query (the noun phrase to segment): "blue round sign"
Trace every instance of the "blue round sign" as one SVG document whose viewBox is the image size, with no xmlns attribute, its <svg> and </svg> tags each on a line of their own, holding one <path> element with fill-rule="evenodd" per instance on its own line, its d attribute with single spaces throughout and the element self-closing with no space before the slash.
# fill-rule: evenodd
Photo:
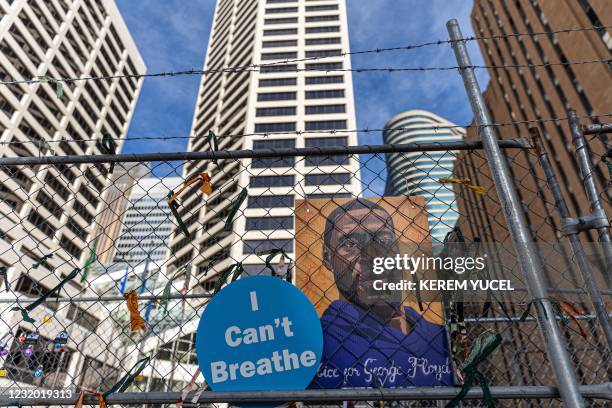
<svg viewBox="0 0 612 408">
<path fill-rule="evenodd" d="M 196 336 L 196 351 L 202 374 L 213 391 L 225 391 L 300 390 L 306 388 L 314 377 L 320 364 L 323 346 L 323 336 L 319 318 L 311 302 L 299 289 L 278 277 L 254 276 L 238 280 L 227 286 L 211 299 L 201 317 Z"/>
</svg>

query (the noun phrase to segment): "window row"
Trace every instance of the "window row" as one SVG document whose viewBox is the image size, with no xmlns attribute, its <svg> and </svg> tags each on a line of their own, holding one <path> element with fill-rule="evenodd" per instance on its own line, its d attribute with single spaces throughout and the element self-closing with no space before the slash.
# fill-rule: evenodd
<svg viewBox="0 0 612 408">
<path fill-rule="evenodd" d="M 326 76 L 306 77 L 305 81 L 306 85 L 334 84 L 340 83 L 344 83 L 344 77 L 341 75 L 329 75 L 331 76 Z M 269 87 L 292 86 L 297 85 L 297 78 L 275 78 L 271 79 L 259 79 L 259 87 Z"/>
<path fill-rule="evenodd" d="M 346 185 L 350 184 L 351 177 L 351 173 L 328 173 L 326 174 L 309 174 L 304 177 L 306 186 L 339 185 Z M 249 186 L 252 188 L 287 187 L 295 187 L 295 175 L 281 175 L 279 176 L 255 176 L 251 177 Z"/>
<path fill-rule="evenodd" d="M 298 46 L 298 39 L 288 40 L 264 41 L 261 46 L 264 48 L 290 47 Z M 305 40 L 305 45 L 320 45 L 341 44 L 341 37 L 333 37 L 331 38 L 313 38 Z"/>
<path fill-rule="evenodd" d="M 340 32 L 340 26 L 322 26 L 318 27 L 306 27 L 305 32 L 306 34 L 323 33 L 335 33 Z M 264 30 L 264 36 L 296 35 L 298 34 L 298 28 L 285 28 L 283 29 L 268 29 Z M 287 18 L 283 19 L 266 19 L 266 24 L 278 24 L 297 23 L 297 18 Z M 271 23 L 268 23 L 269 20 L 275 20 Z"/>
<path fill-rule="evenodd" d="M 326 120 L 322 121 L 305 121 L 305 131 L 331 130 L 342 130 L 347 129 L 347 120 Z M 255 133 L 276 132 L 291 132 L 296 131 L 296 122 L 284 122 L 282 123 L 271 123 L 255 124 Z"/>
<path fill-rule="evenodd" d="M 345 90 L 317 90 L 315 91 L 305 91 L 305 99 L 324 99 L 341 98 L 345 97 Z M 272 101 L 297 100 L 297 92 L 272 92 L 270 93 L 258 93 L 258 101 L 263 102 Z"/>
<path fill-rule="evenodd" d="M 297 107 L 293 106 L 289 107 L 281 107 L 261 108 L 257 108 L 256 113 L 256 117 L 288 116 L 295 116 L 297 113 Z M 313 105 L 305 107 L 305 115 L 320 114 L 327 114 L 346 113 L 346 105 L 342 104 L 338 104 L 334 105 Z"/>
</svg>

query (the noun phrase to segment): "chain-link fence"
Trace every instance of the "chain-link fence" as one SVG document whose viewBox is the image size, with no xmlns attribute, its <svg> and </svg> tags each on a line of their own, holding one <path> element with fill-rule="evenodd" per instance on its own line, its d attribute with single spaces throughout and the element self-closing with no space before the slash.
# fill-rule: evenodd
<svg viewBox="0 0 612 408">
<path fill-rule="evenodd" d="M 64 157 L 60 156 L 3 158 L 0 178 L 2 222 L 0 260 L 5 279 L 1 300 L 2 401 L 49 405 L 72 404 L 82 390 L 92 390 L 86 401 L 97 404 L 100 392 L 113 404 L 172 404 L 180 400 L 207 403 L 254 401 L 254 395 L 212 393 L 198 369 L 194 343 L 198 320 L 208 301 L 228 282 L 251 275 L 271 275 L 294 283 L 309 297 L 320 316 L 325 344 L 322 363 L 308 393 L 262 393 L 256 401 L 299 401 L 304 404 L 385 405 L 434 406 L 457 395 L 461 384 L 472 380 L 465 360 L 482 359 L 472 367 L 502 405 L 556 406 L 558 395 L 553 365 L 540 334 L 529 283 L 521 270 L 481 142 L 431 143 L 353 147 L 282 148 L 290 135 L 274 135 L 264 138 L 273 149 L 127 156 Z M 592 303 L 578 254 L 567 242 L 567 223 L 562 222 L 538 151 L 530 140 L 518 139 L 499 142 L 510 168 L 524 168 L 522 178 L 514 177 L 543 265 L 541 272 L 556 306 L 554 314 L 541 317 L 558 323 L 583 395 L 592 406 L 602 406 L 601 396 L 609 398 L 610 352 Z M 384 282 L 414 282 L 410 264 L 376 271 L 376 259 L 408 253 L 411 257 L 450 259 L 456 272 L 458 259 L 488 254 L 484 275 L 509 280 L 515 291 L 481 290 L 479 296 L 460 298 L 451 290 L 374 289 Z M 599 243 L 585 249 L 598 293 L 609 307 L 609 276 Z M 445 280 L 450 268 L 435 263 L 415 279 Z M 476 357 L 474 351 L 487 334 L 498 335 L 499 346 Z M 486 395 L 477 382 L 464 403 L 478 405 Z M 601 195 L 605 209 L 610 209 L 606 195 Z"/>
</svg>

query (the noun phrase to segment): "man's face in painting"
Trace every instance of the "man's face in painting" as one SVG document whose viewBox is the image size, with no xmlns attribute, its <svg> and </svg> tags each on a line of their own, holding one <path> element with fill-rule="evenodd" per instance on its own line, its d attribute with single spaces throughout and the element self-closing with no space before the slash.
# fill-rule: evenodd
<svg viewBox="0 0 612 408">
<path fill-rule="evenodd" d="M 373 266 L 374 258 L 381 257 L 395 257 L 399 252 L 398 245 L 391 216 L 383 209 L 379 207 L 370 208 L 358 207 L 334 215 L 331 232 L 326 238 L 324 252 L 324 265 L 333 272 L 336 284 L 343 297 L 352 303 L 366 310 L 375 309 L 379 311 L 385 310 L 384 314 L 388 315 L 391 310 L 398 310 L 402 300 L 401 291 L 374 291 L 373 282 L 379 279 L 389 282 L 398 282 L 402 277 L 402 271 L 397 269 L 386 271 L 381 275 L 373 274 Z"/>
</svg>

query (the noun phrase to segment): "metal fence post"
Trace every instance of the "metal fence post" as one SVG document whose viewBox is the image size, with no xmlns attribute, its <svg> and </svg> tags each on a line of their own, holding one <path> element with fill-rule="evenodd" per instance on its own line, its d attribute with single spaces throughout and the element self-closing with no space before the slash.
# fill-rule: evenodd
<svg viewBox="0 0 612 408">
<path fill-rule="evenodd" d="M 573 109 L 569 113 L 569 122 L 576 156 L 580 170 L 584 188 L 588 199 L 591 205 L 592 216 L 601 220 L 601 225 L 596 228 L 602 245 L 606 262 L 606 276 L 609 286 L 612 282 L 612 241 L 609 228 L 608 218 L 602 205 L 600 200 L 594 178 L 594 168 L 577 113 Z"/>
<path fill-rule="evenodd" d="M 466 90 L 489 164 L 504 215 L 524 274 L 537 311 L 538 321 L 557 382 L 562 399 L 567 407 L 584 407 L 584 402 L 580 392 L 572 364 L 564 344 L 555 317 L 555 312 L 548 297 L 546 286 L 541 273 L 543 266 L 531 237 L 515 190 L 511 179 L 506 161 L 498 145 L 498 140 L 476 78 L 473 66 L 464 41 L 458 21 L 454 19 L 447 22 L 447 27 Z"/>
<path fill-rule="evenodd" d="M 599 322 L 606 338 L 608 350 L 612 352 L 612 327 L 605 304 L 594 279 L 591 265 L 587 258 L 582 244 L 578 236 L 578 230 L 574 232 L 567 232 L 566 235 L 571 245 L 588 293 L 596 313 Z M 570 219 L 570 213 L 559 183 L 554 173 L 538 129 L 531 127 L 530 131 L 539 159 L 555 201 L 555 205 L 563 221 Z"/>
</svg>

